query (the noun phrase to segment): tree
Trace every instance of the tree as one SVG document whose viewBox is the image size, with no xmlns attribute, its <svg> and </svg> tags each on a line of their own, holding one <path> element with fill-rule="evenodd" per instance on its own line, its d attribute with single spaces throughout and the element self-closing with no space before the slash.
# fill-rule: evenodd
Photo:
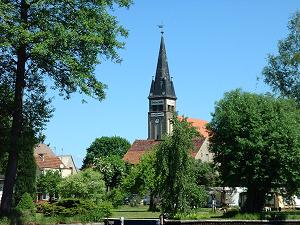
<svg viewBox="0 0 300 225">
<path fill-rule="evenodd" d="M 278 92 L 282 95 L 296 100 L 299 105 L 300 103 L 300 64 L 300 47 L 299 49 L 300 41 L 300 12 L 296 12 L 290 21 L 288 25 L 289 35 L 284 39 L 278 42 L 278 55 L 268 55 L 268 65 L 264 67 L 263 71 L 264 81 L 273 88 L 274 91 Z"/>
<path fill-rule="evenodd" d="M 247 198 L 244 210 L 251 212 L 257 212 L 261 210 L 265 202 L 266 193 L 273 188 L 284 188 L 291 193 L 295 192 L 300 184 L 300 113 L 295 101 L 277 98 L 267 95 L 261 95 L 244 92 L 240 90 L 235 90 L 225 94 L 223 99 L 216 103 L 215 111 L 212 115 L 212 119 L 208 126 L 210 133 L 210 149 L 214 154 L 214 161 L 217 166 L 224 185 L 232 187 L 247 187 Z"/>
<path fill-rule="evenodd" d="M 14 202 L 18 203 L 21 199 L 24 193 L 29 193 L 34 199 L 36 196 L 36 167 L 35 160 L 33 155 L 34 147 L 40 140 L 40 133 L 46 123 L 51 116 L 52 110 L 49 106 L 50 100 L 45 98 L 45 90 L 43 85 L 33 85 L 33 81 L 28 81 L 27 85 L 31 87 L 30 89 L 25 92 L 23 116 L 23 129 L 21 139 L 22 145 L 19 150 L 18 155 L 19 162 L 17 168 L 17 178 L 14 193 Z M 12 123 L 13 101 L 13 81 L 11 75 L 2 75 L 0 81 L 0 156 L 0 174 L 4 174 L 8 159 L 8 148 Z M 28 96 L 32 96 L 29 99 Z"/>
<path fill-rule="evenodd" d="M 44 194 L 49 194 L 49 201 L 51 202 L 55 199 L 53 198 L 58 196 L 59 189 L 57 188 L 62 181 L 61 173 L 60 175 L 59 171 L 52 171 L 50 170 L 45 173 L 40 175 L 37 180 L 37 189 L 38 193 Z"/>
<path fill-rule="evenodd" d="M 118 187 L 126 173 L 126 166 L 124 161 L 118 156 L 114 155 L 110 155 L 110 156 L 96 158 L 94 161 L 95 169 L 101 173 L 105 182 L 107 190 L 109 191 L 114 188 Z"/>
<path fill-rule="evenodd" d="M 159 145 L 156 152 L 155 171 L 155 176 L 157 180 L 157 193 L 161 199 L 161 206 L 163 211 L 169 213 L 173 216 L 178 212 L 186 212 L 192 207 L 191 196 L 191 191 L 195 186 L 196 182 L 191 165 L 192 163 L 190 152 L 194 147 L 192 139 L 198 134 L 194 127 L 183 118 L 180 122 L 175 115 L 172 120 L 173 126 L 173 132 L 171 136 L 167 136 Z"/>
<path fill-rule="evenodd" d="M 96 202 L 96 203 L 104 199 L 105 193 L 105 183 L 102 176 L 99 172 L 93 170 L 93 169 L 89 168 L 76 174 L 63 179 L 63 180 L 59 185 L 58 190 L 59 188 L 59 193 L 62 198 L 68 198 L 73 197 L 85 200 L 90 200 Z"/>
<path fill-rule="evenodd" d="M 117 136 L 110 137 L 102 136 L 104 137 L 96 138 L 95 140 L 90 146 L 87 150 L 87 153 L 85 158 L 84 159 L 82 168 L 86 168 L 92 165 L 93 165 L 95 159 L 97 158 L 114 155 L 118 156 L 121 158 L 124 156 L 130 147 L 130 143 L 124 138 Z"/>
<path fill-rule="evenodd" d="M 194 159 L 193 161 L 192 159 L 192 166 L 196 179 L 196 181 L 197 185 L 201 186 L 210 187 L 218 187 L 220 182 L 218 174 L 213 163 L 207 162 L 202 162 L 202 161 L 198 159 Z"/>
<path fill-rule="evenodd" d="M 24 130 L 24 100 L 33 96 L 24 96 L 26 92 L 37 86 L 43 86 L 47 76 L 52 79 L 54 88 L 58 89 L 61 95 L 69 98 L 71 93 L 78 91 L 101 101 L 105 96 L 104 90 L 106 86 L 97 80 L 93 72 L 96 64 L 100 62 L 98 54 L 117 62 L 121 60 L 116 51 L 125 44 L 117 40 L 118 36 L 127 36 L 127 31 L 119 25 L 116 17 L 109 14 L 114 6 L 129 7 L 130 0 L 83 1 L 73 1 L 25 0 L 13 1 L 0 1 L 0 70 L 1 78 L 8 77 L 12 80 L 14 85 L 13 89 L 12 120 L 8 151 L 9 155 L 5 178 L 3 194 L 1 201 L 1 212 L 7 215 L 10 211 L 17 170 L 18 154 L 22 145 L 22 134 Z"/>
<path fill-rule="evenodd" d="M 124 180 L 122 184 L 122 188 L 128 193 L 133 194 L 137 194 L 140 196 L 144 196 L 148 194 L 150 194 L 150 203 L 149 210 L 152 211 L 157 211 L 157 208 L 155 198 L 155 194 L 154 192 L 156 183 L 155 170 L 156 151 L 154 150 L 150 151 L 142 156 L 140 163 L 132 167 L 129 173 Z"/>
</svg>

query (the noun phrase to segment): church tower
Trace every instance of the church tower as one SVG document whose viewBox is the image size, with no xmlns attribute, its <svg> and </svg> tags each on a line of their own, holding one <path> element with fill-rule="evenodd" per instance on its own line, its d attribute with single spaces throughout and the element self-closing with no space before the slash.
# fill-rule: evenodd
<svg viewBox="0 0 300 225">
<path fill-rule="evenodd" d="M 173 114 L 176 110 L 176 97 L 172 79 L 170 77 L 167 59 L 166 50 L 164 42 L 163 31 L 162 32 L 158 59 L 155 78 L 151 84 L 150 93 L 148 97 L 149 101 L 148 124 L 148 139 L 158 140 L 162 139 L 163 134 L 170 134 L 172 131 L 172 126 L 171 122 Z"/>
</svg>

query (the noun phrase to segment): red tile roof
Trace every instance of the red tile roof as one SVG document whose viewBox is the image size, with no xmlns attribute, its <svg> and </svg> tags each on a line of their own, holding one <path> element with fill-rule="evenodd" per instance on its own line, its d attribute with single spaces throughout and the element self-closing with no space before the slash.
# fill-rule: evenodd
<svg viewBox="0 0 300 225">
<path fill-rule="evenodd" d="M 137 164 L 140 162 L 141 158 L 145 152 L 150 151 L 152 150 L 154 146 L 160 143 L 162 141 L 152 140 L 135 140 L 131 147 L 127 152 L 123 158 L 123 160 L 124 160 L 131 164 Z M 202 145 L 204 141 L 204 139 L 200 137 L 196 137 L 198 138 L 193 139 L 194 147 L 193 151 L 191 153 L 192 157 L 194 158 Z"/>
<path fill-rule="evenodd" d="M 146 151 L 150 151 L 156 145 L 160 143 L 160 141 L 152 140 L 135 140 L 131 147 L 124 156 L 123 159 L 124 160 L 132 164 L 138 164 L 142 156 Z"/>
<path fill-rule="evenodd" d="M 187 118 L 187 121 L 193 124 L 191 125 L 193 126 L 197 129 L 199 133 L 205 137 L 205 138 L 209 136 L 208 129 L 207 131 L 206 126 L 208 122 L 204 120 L 192 118 Z M 180 119 L 182 119 L 182 117 L 180 116 L 177 117 Z"/>
<path fill-rule="evenodd" d="M 43 169 L 47 168 L 52 169 L 58 169 L 65 168 L 64 164 L 63 163 L 54 153 L 47 145 L 41 143 L 36 146 L 34 150 L 34 155 L 37 165 L 39 169 Z"/>
<path fill-rule="evenodd" d="M 54 156 L 54 157 L 52 156 L 44 155 L 43 160 L 39 155 L 35 155 L 35 159 L 38 167 L 39 167 L 39 169 L 49 168 L 50 169 L 61 169 L 65 167 L 61 160 L 58 157 Z"/>
</svg>

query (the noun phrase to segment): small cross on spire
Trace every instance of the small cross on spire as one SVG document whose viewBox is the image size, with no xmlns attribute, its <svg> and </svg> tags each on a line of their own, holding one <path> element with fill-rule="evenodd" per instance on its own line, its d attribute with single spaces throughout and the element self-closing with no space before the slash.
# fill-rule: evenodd
<svg viewBox="0 0 300 225">
<path fill-rule="evenodd" d="M 164 34 L 164 29 L 163 31 L 164 25 L 162 24 L 157 26 L 159 27 L 157 28 L 159 28 L 162 35 Z"/>
</svg>

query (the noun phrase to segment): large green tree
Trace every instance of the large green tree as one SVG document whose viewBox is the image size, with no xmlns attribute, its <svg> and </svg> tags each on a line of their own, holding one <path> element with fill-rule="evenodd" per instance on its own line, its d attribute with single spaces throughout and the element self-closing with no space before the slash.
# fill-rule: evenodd
<svg viewBox="0 0 300 225">
<path fill-rule="evenodd" d="M 194 147 L 192 139 L 198 134 L 194 127 L 184 118 L 180 122 L 175 115 L 172 120 L 173 126 L 173 131 L 170 136 L 166 136 L 157 148 L 156 152 L 155 169 L 155 174 L 157 185 L 156 193 L 158 194 L 161 199 L 161 206 L 163 211 L 171 214 L 172 216 L 179 212 L 185 212 L 192 208 L 195 201 L 195 197 L 193 194 L 195 190 L 201 190 L 196 188 L 196 181 L 192 166 L 192 160 L 190 152 Z"/>
<path fill-rule="evenodd" d="M 59 184 L 62 182 L 62 178 L 60 173 L 58 172 L 60 171 L 53 171 L 49 170 L 51 171 L 46 171 L 45 173 L 40 175 L 37 179 L 37 192 L 40 194 L 48 194 L 49 196 L 49 201 L 51 202 L 53 201 L 55 196 L 58 196 L 59 189 L 58 188 Z"/>
<path fill-rule="evenodd" d="M 156 153 L 155 149 L 153 149 L 153 150 L 143 155 L 139 163 L 139 164 L 132 166 L 129 173 L 123 181 L 122 186 L 126 193 L 131 195 L 136 194 L 140 196 L 144 196 L 148 194 L 150 195 L 150 203 L 149 210 L 152 211 L 156 211 L 157 209 L 156 203 L 157 203 L 154 192 L 156 185 L 155 167 Z"/>
<path fill-rule="evenodd" d="M 76 174 L 63 179 L 58 186 L 59 194 L 62 198 L 68 198 L 73 197 L 86 200 L 90 200 L 96 202 L 96 203 L 102 201 L 105 197 L 105 183 L 101 174 L 93 169 L 89 168 Z"/>
<path fill-rule="evenodd" d="M 107 191 L 111 191 L 110 190 L 119 186 L 122 180 L 126 174 L 126 166 L 124 161 L 118 156 L 114 155 L 109 155 L 111 156 L 105 156 L 97 158 L 94 161 L 94 168 L 102 174 L 106 185 Z"/>
<path fill-rule="evenodd" d="M 296 12 L 295 14 L 289 22 L 288 27 L 289 32 L 287 37 L 284 39 L 279 41 L 278 46 L 278 54 L 274 55 L 270 54 L 268 57 L 268 64 L 264 67 L 263 71 L 264 81 L 272 87 L 274 91 L 279 92 L 282 96 L 286 96 L 295 99 L 299 105 L 300 103 L 300 72 L 299 68 L 300 64 L 300 12 Z"/>
<path fill-rule="evenodd" d="M 77 91 L 100 100 L 105 97 L 104 90 L 106 86 L 97 80 L 94 74 L 94 66 L 100 62 L 99 54 L 104 58 L 109 58 L 115 61 L 120 60 L 116 50 L 123 47 L 124 43 L 119 41 L 118 37 L 127 35 L 126 30 L 119 25 L 116 17 L 110 14 L 115 6 L 128 7 L 131 1 L 127 0 L 82 1 L 76 0 L 72 1 L 64 0 L 53 1 L 47 0 L 9 0 L 0 2 L 0 69 L 1 79 L 8 76 L 13 82 L 12 124 L 10 134 L 8 152 L 9 154 L 3 193 L 1 201 L 1 212 L 6 214 L 10 212 L 17 170 L 18 155 L 22 145 L 22 135 L 24 131 L 24 98 L 33 98 L 24 94 L 38 85 L 42 86 L 47 78 L 51 78 L 54 87 L 68 99 L 70 94 Z"/>
<path fill-rule="evenodd" d="M 244 92 L 238 89 L 225 94 L 223 99 L 216 103 L 215 111 L 212 115 L 212 119 L 208 126 L 210 130 L 210 149 L 214 154 L 214 161 L 218 167 L 218 170 L 225 186 L 236 187 L 247 187 L 247 198 L 244 210 L 252 212 L 256 212 L 261 210 L 265 202 L 266 193 L 273 188 L 284 188 L 291 193 L 295 192 L 300 184 L 300 112 L 295 101 L 272 97 L 268 95 L 261 95 Z"/>
<path fill-rule="evenodd" d="M 130 145 L 129 141 L 124 138 L 117 136 L 110 137 L 102 136 L 104 137 L 97 138 L 95 139 L 87 150 L 86 156 L 84 159 L 82 168 L 86 168 L 92 166 L 93 166 L 94 162 L 97 158 L 109 156 L 113 155 L 118 156 L 121 158 L 124 156 L 130 147 Z"/>
<path fill-rule="evenodd" d="M 23 126 L 21 145 L 18 154 L 19 162 L 17 168 L 17 178 L 14 194 L 14 201 L 16 205 L 19 201 L 24 193 L 29 193 L 35 199 L 36 173 L 36 169 L 35 160 L 33 156 L 34 146 L 42 139 L 40 134 L 45 124 L 51 116 L 52 110 L 50 106 L 50 100 L 45 97 L 45 86 L 42 84 L 37 84 L 38 80 L 27 80 L 27 86 L 31 88 L 25 90 L 24 95 Z M 10 74 L 2 74 L 0 78 L 0 163 L 0 174 L 4 174 L 7 165 L 8 157 L 8 148 L 10 141 L 10 136 L 13 112 L 13 76 Z"/>
</svg>

